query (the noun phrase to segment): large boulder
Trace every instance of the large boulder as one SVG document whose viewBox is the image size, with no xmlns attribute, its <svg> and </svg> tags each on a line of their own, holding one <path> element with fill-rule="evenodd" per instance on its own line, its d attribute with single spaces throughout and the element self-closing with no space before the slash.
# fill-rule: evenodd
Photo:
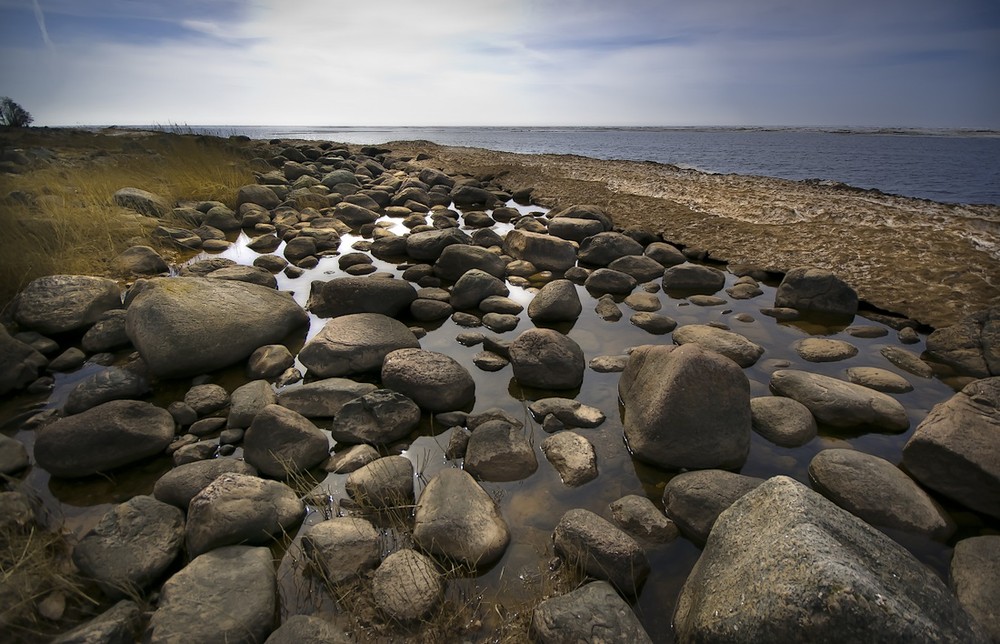
<svg viewBox="0 0 1000 644">
<path fill-rule="evenodd" d="M 369 383 L 363 383 L 344 378 L 325 378 L 300 386 L 284 388 L 278 395 L 278 404 L 293 410 L 308 418 L 336 417 L 345 404 L 377 389 L 376 385 Z"/>
<path fill-rule="evenodd" d="M 145 402 L 128 400 L 106 402 L 81 413 L 63 418 L 37 431 L 34 452 L 36 463 L 55 477 L 80 477 L 121 467 L 163 452 L 174 438 L 174 420 L 168 411 Z"/>
<path fill-rule="evenodd" d="M 130 369 L 116 366 L 111 366 L 84 377 L 73 387 L 66 399 L 63 410 L 67 414 L 77 414 L 103 403 L 115 400 L 139 398 L 150 391 L 149 381 L 139 373 Z"/>
<path fill-rule="evenodd" d="M 138 275 L 154 275 L 169 272 L 169 266 L 159 253 L 151 247 L 144 245 L 137 245 L 129 248 L 118 255 L 112 260 L 112 264 L 115 268 L 123 273 Z"/>
<path fill-rule="evenodd" d="M 564 514 L 554 529 L 553 540 L 555 550 L 565 561 L 579 568 L 589 576 L 607 581 L 621 592 L 633 597 L 637 596 L 641 587 L 650 571 L 649 564 L 643 549 L 632 537 L 603 518 L 586 509 L 571 509 Z"/>
<path fill-rule="evenodd" d="M 1000 376 L 1000 306 L 995 306 L 966 317 L 953 325 L 936 330 L 927 337 L 927 354 L 934 359 L 952 367 L 962 374 L 980 378 L 992 376 Z"/>
<path fill-rule="evenodd" d="M 721 355 L 692 344 L 675 348 L 661 345 L 646 345 L 633 350 L 619 382 L 619 395 L 624 404 L 624 433 L 634 457 L 666 469 L 734 469 L 742 466 L 749 452 L 751 427 L 750 396 L 749 382 L 738 364 Z"/>
<path fill-rule="evenodd" d="M 595 266 L 605 266 L 622 257 L 629 256 L 641 256 L 643 252 L 643 246 L 633 239 L 621 233 L 613 232 L 602 232 L 584 240 L 581 244 L 578 258 L 580 262 Z"/>
<path fill-rule="evenodd" d="M 126 319 L 126 333 L 154 375 L 165 378 L 191 376 L 217 370 L 244 360 L 260 346 L 277 343 L 308 321 L 307 313 L 288 295 L 266 287 L 239 281 L 199 278 L 162 278 L 149 281 L 129 304 Z"/>
<path fill-rule="evenodd" d="M 381 374 L 383 386 L 406 396 L 423 409 L 433 412 L 451 411 L 464 408 L 475 401 L 475 383 L 468 370 L 451 357 L 441 353 L 415 348 L 402 348 L 387 354 L 382 365 Z"/>
<path fill-rule="evenodd" d="M 447 246 L 457 244 L 472 245 L 472 240 L 469 235 L 457 228 L 445 228 L 447 229 L 425 231 L 411 234 L 406 237 L 406 253 L 411 259 L 434 262 L 440 257 Z"/>
<path fill-rule="evenodd" d="M 171 208 L 164 198 L 154 193 L 134 187 L 124 187 L 114 193 L 113 198 L 114 203 L 120 207 L 130 209 L 140 214 L 150 217 L 165 217 L 171 212 Z"/>
<path fill-rule="evenodd" d="M 396 279 L 359 277 L 338 277 L 325 282 L 313 281 L 307 306 L 308 310 L 319 317 L 334 318 L 350 314 L 365 313 L 377 313 L 392 317 L 396 317 L 408 308 L 417 297 L 417 292 L 408 281 Z"/>
<path fill-rule="evenodd" d="M 839 506 L 874 526 L 890 528 L 918 534 L 942 541 L 947 540 L 955 531 L 955 523 L 933 499 L 908 476 L 893 464 L 879 457 L 850 449 L 835 448 L 822 450 L 810 461 L 808 472 L 814 488 Z"/>
<path fill-rule="evenodd" d="M 237 191 L 237 209 L 244 204 L 255 204 L 265 209 L 270 210 L 275 208 L 280 204 L 280 200 L 272 188 L 267 186 L 254 184 L 243 186 Z"/>
<path fill-rule="evenodd" d="M 393 455 L 377 459 L 352 472 L 345 482 L 345 488 L 351 499 L 361 506 L 367 508 L 408 508 L 414 504 L 414 470 L 413 463 L 402 455 Z"/>
<path fill-rule="evenodd" d="M 470 269 L 459 278 L 452 288 L 450 298 L 450 303 L 454 309 L 459 310 L 476 308 L 486 298 L 492 296 L 508 296 L 509 290 L 504 281 L 484 271 L 477 269 Z"/>
<path fill-rule="evenodd" d="M 487 567 L 502 556 L 510 540 L 510 531 L 492 498 L 467 472 L 459 469 L 448 468 L 442 470 L 431 479 L 421 494 L 416 507 L 413 534 L 414 542 L 428 553 L 475 567 Z"/>
<path fill-rule="evenodd" d="M 504 242 L 504 252 L 516 259 L 531 262 L 537 269 L 561 272 L 575 265 L 577 248 L 575 243 L 549 235 L 519 230 L 512 230 L 505 235 Z"/>
<path fill-rule="evenodd" d="M 158 500 L 187 511 L 191 499 L 220 476 L 227 473 L 237 473 L 256 476 L 258 472 L 255 468 L 242 460 L 234 458 L 214 458 L 183 464 L 168 471 L 155 482 L 152 495 Z"/>
<path fill-rule="evenodd" d="M 683 264 L 670 267 L 664 271 L 662 279 L 662 287 L 664 291 L 688 294 L 712 294 L 717 292 L 725 286 L 725 274 L 721 271 L 711 267 L 693 264 Z"/>
<path fill-rule="evenodd" d="M 566 594 L 547 599 L 539 603 L 532 612 L 531 631 L 535 640 L 545 644 L 561 644 L 565 642 L 601 642 L 609 644 L 644 644 L 653 642 L 627 603 L 622 599 L 611 585 L 604 581 L 593 581 Z"/>
<path fill-rule="evenodd" d="M 677 345 L 694 344 L 723 355 L 745 368 L 754 365 L 764 352 L 764 348 L 740 334 L 706 325 L 692 324 L 679 327 L 673 333 L 672 338 Z"/>
<path fill-rule="evenodd" d="M 414 623 L 427 615 L 439 605 L 444 595 L 445 584 L 443 576 L 438 572 L 433 561 L 424 555 L 412 549 L 406 548 L 395 551 L 387 556 L 372 576 L 372 587 L 374 600 L 382 614 L 392 621 L 405 624 Z"/>
<path fill-rule="evenodd" d="M 230 644 L 256 644 L 264 641 L 274 628 L 277 593 L 276 577 L 271 553 L 266 547 L 230 546 L 200 555 L 164 584 L 158 606 L 150 621 L 147 637 L 151 644 L 190 642 L 216 642 Z"/>
<path fill-rule="evenodd" d="M 512 343 L 509 351 L 514 377 L 522 386 L 553 390 L 575 389 L 580 386 L 583 380 L 586 365 L 582 349 L 574 340 L 555 330 L 534 328 L 521 333 Z"/>
<path fill-rule="evenodd" d="M 303 347 L 298 356 L 302 364 L 314 375 L 320 377 L 338 377 L 380 370 L 387 354 L 399 349 L 410 348 L 419 348 L 419 342 L 410 329 L 396 319 L 377 313 L 360 313 L 335 318 L 327 322 L 321 331 Z"/>
<path fill-rule="evenodd" d="M 184 513 L 179 509 L 148 496 L 140 495 L 111 508 L 73 549 L 73 561 L 84 576 L 94 580 L 108 597 L 115 599 L 141 594 L 144 589 L 163 574 L 180 552 L 184 541 Z"/>
<path fill-rule="evenodd" d="M 704 545 L 719 515 L 745 494 L 763 483 L 763 479 L 738 474 L 722 470 L 701 470 L 682 473 L 671 479 L 664 488 L 663 503 L 667 516 L 675 522 L 685 536 L 698 545 Z"/>
<path fill-rule="evenodd" d="M 464 244 L 454 244 L 444 248 L 434 265 L 434 274 L 443 279 L 456 283 L 468 270 L 478 269 L 498 278 L 503 278 L 507 263 L 498 255 L 482 247 Z"/>
<path fill-rule="evenodd" d="M 24 388 L 35 380 L 49 362 L 45 357 L 31 346 L 12 337 L 3 326 L 0 326 L 0 396 L 14 390 Z"/>
<path fill-rule="evenodd" d="M 775 294 L 775 307 L 793 308 L 803 313 L 810 313 L 842 318 L 853 318 L 858 309 L 858 295 L 852 288 L 831 272 L 823 269 L 806 267 L 796 267 L 786 273 Z"/>
<path fill-rule="evenodd" d="M 17 299 L 14 310 L 14 319 L 20 325 L 43 334 L 63 333 L 83 328 L 97 322 L 108 309 L 122 308 L 121 289 L 114 280 L 98 277 L 78 275 L 50 275 L 35 279 L 22 290 Z"/>
<path fill-rule="evenodd" d="M 377 445 L 388 444 L 406 437 L 420 423 L 421 413 L 419 406 L 409 398 L 399 393 L 386 389 L 378 389 L 365 394 L 344 404 L 330 427 L 331 436 L 339 443 L 365 443 Z"/>
<path fill-rule="evenodd" d="M 985 535 L 961 540 L 955 546 L 950 569 L 950 583 L 959 601 L 964 608 L 984 629 L 993 642 L 1000 642 L 1000 612 L 997 600 L 1000 595 L 1000 535 Z"/>
<path fill-rule="evenodd" d="M 891 432 L 905 431 L 909 426 L 909 420 L 902 404 L 886 394 L 858 385 L 827 376 L 796 370 L 778 370 L 771 375 L 770 388 L 775 394 L 791 398 L 805 405 L 820 423 L 836 428 L 844 429 L 869 427 Z"/>
<path fill-rule="evenodd" d="M 984 638 L 939 577 L 902 547 L 877 530 L 792 479 L 776 476 L 745 495 L 719 516 L 703 552 L 684 585 L 677 602 L 674 621 L 678 641 L 842 642 L 847 641 L 909 642 L 985 642 Z"/>
<path fill-rule="evenodd" d="M 550 281 L 536 293 L 528 306 L 527 313 L 530 319 L 536 323 L 572 322 L 576 320 L 582 311 L 582 305 L 575 286 L 571 281 L 564 279 Z"/>
<path fill-rule="evenodd" d="M 807 407 L 796 400 L 780 396 L 764 396 L 751 398 L 751 410 L 753 430 L 774 444 L 784 447 L 798 447 L 806 444 L 817 436 L 818 430 L 815 418 Z"/>
<path fill-rule="evenodd" d="M 910 474 L 927 487 L 975 510 L 1000 518 L 1000 376 L 973 382 L 946 401 L 935 406 L 919 425 L 903 449 L 903 465 Z"/>
<path fill-rule="evenodd" d="M 358 578 L 378 564 L 381 558 L 381 547 L 379 533 L 371 523 L 365 519 L 352 517 L 336 517 L 315 524 L 306 531 L 301 540 L 303 552 L 314 569 L 330 584 L 339 584 Z"/>
<path fill-rule="evenodd" d="M 538 464 L 534 449 L 520 424 L 512 424 L 503 420 L 490 420 L 477 426 L 469 438 L 464 459 L 465 470 L 481 480 L 492 481 L 512 481 L 526 478 L 537 470 Z"/>
<path fill-rule="evenodd" d="M 271 404 L 264 407 L 254 418 L 244 437 L 244 456 L 247 462 L 258 469 L 264 475 L 277 478 L 283 478 L 311 468 L 323 462 L 329 455 L 329 442 L 326 436 L 308 419 L 294 411 L 276 404 Z"/>
</svg>

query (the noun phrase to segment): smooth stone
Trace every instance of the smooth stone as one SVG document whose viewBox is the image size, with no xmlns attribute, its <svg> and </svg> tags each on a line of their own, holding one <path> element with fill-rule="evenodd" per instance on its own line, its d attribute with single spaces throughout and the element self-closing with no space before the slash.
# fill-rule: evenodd
<svg viewBox="0 0 1000 644">
<path fill-rule="evenodd" d="M 649 563 L 641 546 L 630 536 L 603 518 L 586 509 L 571 509 L 564 514 L 556 526 L 553 535 L 555 551 L 568 563 L 579 568 L 589 576 L 607 581 L 619 591 L 633 597 L 637 595 L 650 571 Z"/>
<path fill-rule="evenodd" d="M 26 468 L 30 463 L 26 448 L 20 441 L 9 437 L 4 434 L 0 434 L 0 474 L 7 475 L 14 474 Z"/>
<path fill-rule="evenodd" d="M 305 417 L 292 410 L 276 404 L 269 404 L 258 412 L 244 435 L 244 458 L 261 473 L 269 477 L 286 478 L 294 474 L 305 471 L 325 461 L 329 453 L 329 442 L 325 434 Z"/>
<path fill-rule="evenodd" d="M 912 374 L 922 378 L 930 378 L 934 375 L 932 367 L 915 354 L 900 347 L 887 346 L 880 349 L 880 353 L 891 363 L 897 367 Z"/>
<path fill-rule="evenodd" d="M 684 264 L 687 260 L 681 251 L 672 245 L 662 242 L 654 242 L 646 246 L 644 251 L 644 255 L 649 257 L 664 267 Z"/>
<path fill-rule="evenodd" d="M 396 622 L 413 623 L 431 613 L 443 600 L 445 586 L 443 577 L 437 570 L 433 561 L 415 550 L 405 548 L 392 553 L 384 560 L 372 576 L 372 590 L 375 603 L 383 615 Z"/>
<path fill-rule="evenodd" d="M 651 334 L 658 335 L 662 335 L 673 331 L 677 326 L 677 322 L 670 317 L 655 313 L 649 312 L 637 312 L 630 317 L 630 323 L 638 327 Z"/>
<path fill-rule="evenodd" d="M 881 326 L 867 325 L 855 325 L 847 328 L 845 330 L 850 336 L 861 338 L 878 338 L 888 335 L 888 330 Z"/>
<path fill-rule="evenodd" d="M 303 347 L 298 356 L 300 362 L 314 375 L 322 378 L 346 376 L 380 370 L 387 355 L 399 349 L 419 347 L 419 342 L 410 330 L 401 322 L 385 315 L 374 313 L 361 313 L 335 318 L 327 322 L 319 333 Z"/>
<path fill-rule="evenodd" d="M 753 430 L 775 445 L 790 448 L 799 447 L 806 444 L 816 437 L 818 431 L 815 419 L 809 409 L 801 403 L 793 399 L 779 396 L 754 397 L 750 400 L 752 424 Z"/>
<path fill-rule="evenodd" d="M 120 288 L 115 280 L 99 277 L 79 275 L 49 275 L 32 280 L 19 294 L 13 312 L 14 319 L 22 328 L 31 329 L 42 334 L 59 334 L 87 327 L 98 321 L 107 310 L 122 308 L 122 298 Z"/>
<path fill-rule="evenodd" d="M 670 291 L 710 295 L 716 293 L 725 286 L 725 274 L 720 270 L 706 266 L 691 264 L 683 264 L 669 267 L 665 270 L 662 279 L 662 287 L 664 291 Z"/>
<path fill-rule="evenodd" d="M 595 451 L 593 445 L 584 437 L 570 431 L 562 431 L 546 438 L 541 445 L 542 450 L 548 460 L 558 472 L 563 483 L 571 487 L 576 487 L 596 478 L 598 474 Z"/>
<path fill-rule="evenodd" d="M 158 500 L 177 507 L 183 510 L 187 510 L 190 500 L 221 475 L 228 473 L 237 473 L 256 477 L 257 469 L 242 460 L 231 458 L 217 458 L 192 462 L 178 466 L 163 474 L 156 482 L 153 489 L 153 496 Z"/>
<path fill-rule="evenodd" d="M 575 321 L 579 316 L 582 310 L 582 304 L 574 284 L 567 279 L 557 279 L 546 284 L 534 296 L 527 309 L 529 318 L 534 322 L 567 322 Z"/>
<path fill-rule="evenodd" d="M 720 306 L 726 304 L 727 300 L 716 296 L 700 294 L 692 295 L 687 298 L 688 302 L 697 306 L 705 307 Z"/>
<path fill-rule="evenodd" d="M 273 631 L 264 644 L 354 644 L 355 640 L 345 631 L 329 621 L 313 615 L 300 615 L 289 616 L 280 627 Z"/>
<path fill-rule="evenodd" d="M 621 310 L 616 303 L 611 295 L 606 294 L 598 298 L 598 302 L 595 308 L 597 315 L 606 321 L 618 321 L 623 315 Z"/>
<path fill-rule="evenodd" d="M 618 373 L 624 371 L 628 361 L 628 354 L 608 356 L 596 356 L 588 363 L 588 367 L 592 370 L 599 373 Z"/>
<path fill-rule="evenodd" d="M 184 402 L 192 408 L 200 416 L 204 416 L 220 410 L 230 404 L 230 394 L 221 386 L 216 384 L 208 383 L 193 386 L 184 394 Z"/>
<path fill-rule="evenodd" d="M 727 294 L 734 299 L 739 300 L 748 300 L 763 294 L 763 290 L 758 285 L 754 284 L 743 283 L 741 284 L 736 284 L 732 287 L 725 289 Z"/>
<path fill-rule="evenodd" d="M 360 579 L 366 572 L 375 568 L 381 560 L 381 542 L 379 533 L 370 522 L 362 518 L 346 517 L 336 517 L 318 523 L 307 529 L 301 540 L 302 550 L 310 565 L 327 583 L 335 585 Z"/>
<path fill-rule="evenodd" d="M 605 266 L 618 259 L 629 255 L 641 256 L 644 250 L 643 246 L 633 239 L 621 233 L 608 231 L 599 233 L 583 240 L 580 244 L 578 258 L 581 263 L 597 266 Z"/>
<path fill-rule="evenodd" d="M 277 289 L 277 280 L 270 272 L 262 268 L 251 266 L 236 265 L 216 270 L 206 275 L 206 278 L 238 281 L 273 289 Z M 210 240 L 203 243 L 203 250 L 210 251 L 222 251 L 229 247 L 229 242 L 224 240 Z"/>
<path fill-rule="evenodd" d="M 246 372 L 249 378 L 270 380 L 278 377 L 287 369 L 294 365 L 294 358 L 288 348 L 279 344 L 273 344 L 260 347 L 249 356 Z"/>
<path fill-rule="evenodd" d="M 858 351 L 857 347 L 845 341 L 823 338 L 806 338 L 797 341 L 792 345 L 797 354 L 803 359 L 810 362 L 833 362 L 847 359 L 857 355 Z"/>
<path fill-rule="evenodd" d="M 578 388 L 582 383 L 586 366 L 582 349 L 574 340 L 554 330 L 535 328 L 521 333 L 510 346 L 510 358 L 515 379 L 523 386 L 556 390 Z"/>
<path fill-rule="evenodd" d="M 980 378 L 992 376 L 1000 376 L 1000 306 L 994 306 L 970 315 L 947 327 L 937 329 L 927 337 L 926 352 L 930 358 L 950 366 L 960 374 Z"/>
<path fill-rule="evenodd" d="M 997 601 L 1000 596 L 1000 535 L 986 535 L 963 539 L 955 545 L 950 568 L 950 583 L 960 603 L 969 615 L 975 619 L 993 642 L 1000 641 L 1000 612 Z"/>
<path fill-rule="evenodd" d="M 0 365 L 0 373 L 9 373 L 14 370 L 15 375 L 18 370 L 23 370 L 24 376 L 17 375 L 7 376 L 4 380 L 13 383 L 20 381 L 27 382 L 34 380 L 40 369 L 46 367 L 46 360 L 40 353 L 30 363 L 25 359 L 32 355 L 20 347 L 13 345 L 8 346 L 0 339 L 0 353 L 4 350 L 10 351 L 5 357 L 15 359 L 8 363 L 16 366 L 4 368 Z M 48 370 L 55 373 L 72 371 L 83 365 L 86 360 L 86 354 L 81 350 L 75 347 L 70 347 L 53 359 L 48 364 Z M 21 351 L 24 358 L 12 356 L 13 351 Z M 7 384 L 8 390 L 16 388 Z M 0 384 L 0 391 L 3 391 L 4 385 Z"/>
<path fill-rule="evenodd" d="M 447 318 L 453 314 L 454 310 L 450 303 L 443 301 L 419 298 L 410 305 L 410 313 L 418 322 L 431 322 Z"/>
<path fill-rule="evenodd" d="M 851 367 L 845 372 L 850 382 L 885 393 L 905 393 L 913 390 L 913 385 L 903 377 L 891 371 L 874 367 Z"/>
<path fill-rule="evenodd" d="M 255 380 L 242 385 L 233 391 L 230 397 L 230 409 L 227 420 L 227 428 L 246 428 L 250 426 L 258 413 L 268 406 L 277 402 L 277 398 L 271 385 L 265 380 Z"/>
<path fill-rule="evenodd" d="M 614 260 L 607 265 L 608 268 L 628 274 L 634 278 L 639 283 L 649 282 L 657 280 L 663 276 L 664 266 L 650 257 L 643 255 L 627 255 Z"/>
<path fill-rule="evenodd" d="M 479 305 L 480 310 L 486 313 L 498 313 L 512 315 L 517 315 L 525 309 L 522 305 L 508 297 L 502 296 L 490 296 L 483 300 Z"/>
<path fill-rule="evenodd" d="M 169 266 L 160 254 L 151 247 L 144 245 L 135 245 L 118 254 L 112 261 L 113 268 L 123 273 L 148 276 L 169 272 Z"/>
<path fill-rule="evenodd" d="M 343 474 L 350 473 L 380 458 L 380 455 L 374 447 L 365 444 L 351 446 L 347 449 L 332 454 L 324 466 L 325 471 L 334 473 Z"/>
<path fill-rule="evenodd" d="M 483 325 L 495 333 L 503 333 L 514 330 L 518 326 L 519 318 L 515 315 L 495 313 L 491 312 L 484 315 L 482 319 Z"/>
<path fill-rule="evenodd" d="M 667 543 L 672 541 L 680 535 L 679 527 L 662 513 L 648 497 L 636 495 L 628 495 L 611 503 L 609 507 L 613 521 L 623 530 L 634 537 L 655 543 Z"/>
<path fill-rule="evenodd" d="M 818 422 L 835 428 L 846 429 L 861 427 L 871 427 L 891 432 L 905 431 L 909 426 L 909 420 L 904 407 L 896 400 L 880 392 L 830 377 L 796 370 L 778 370 L 771 375 L 770 388 L 776 394 L 794 399 L 806 406 Z"/>
<path fill-rule="evenodd" d="M 808 267 L 796 267 L 787 272 L 776 291 L 774 307 L 792 308 L 803 313 L 809 313 L 848 318 L 853 318 L 858 308 L 858 295 L 849 285 L 828 270 Z"/>
<path fill-rule="evenodd" d="M 391 508 L 412 506 L 414 502 L 414 468 L 412 462 L 404 456 L 393 455 L 378 459 L 356 470 L 349 475 L 345 483 L 345 488 L 350 498 L 362 507 L 377 508 Z"/>
<path fill-rule="evenodd" d="M 509 360 L 499 355 L 489 351 L 482 351 L 473 356 L 473 363 L 481 370 L 489 372 L 495 372 L 503 369 L 509 364 Z"/>
<path fill-rule="evenodd" d="M 354 443 L 387 444 L 406 437 L 420 422 L 421 414 L 419 406 L 404 395 L 385 389 L 378 389 L 346 403 L 339 412 L 330 428 L 331 436 L 338 442 Z"/>
<path fill-rule="evenodd" d="M 531 262 L 538 270 L 550 270 L 556 272 L 561 272 L 575 265 L 577 257 L 577 244 L 554 236 L 515 229 L 507 233 L 504 239 L 504 252 L 516 259 Z"/>
<path fill-rule="evenodd" d="M 484 271 L 477 269 L 471 269 L 463 274 L 455 283 L 451 290 L 450 304 L 457 310 L 475 309 L 486 298 L 492 296 L 505 296 L 509 295 L 509 290 L 504 282 L 496 277 Z"/>
<path fill-rule="evenodd" d="M 763 479 L 746 476 L 722 470 L 703 470 L 679 474 L 669 481 L 664 490 L 663 500 L 666 515 L 673 520 L 683 534 L 698 545 L 703 545 L 707 540 L 720 514 L 745 494 L 762 483 Z"/>
<path fill-rule="evenodd" d="M 150 386 L 148 380 L 140 374 L 126 368 L 112 366 L 85 377 L 78 382 L 69 393 L 64 404 L 64 412 L 69 415 L 77 414 L 104 403 L 114 400 L 118 400 L 139 398 L 150 391 Z"/>
<path fill-rule="evenodd" d="M 284 389 L 278 395 L 278 404 L 293 410 L 308 418 L 336 417 L 345 404 L 377 389 L 376 385 L 343 378 L 326 378 L 299 386 Z"/>
<path fill-rule="evenodd" d="M 593 581 L 566 594 L 543 600 L 532 610 L 531 631 L 535 640 L 544 644 L 561 644 L 567 642 L 594 642 L 626 644 L 644 644 L 653 642 L 627 603 L 622 599 L 611 585 L 603 581 Z"/>
<path fill-rule="evenodd" d="M 312 313 L 322 318 L 333 318 L 354 314 L 380 314 L 393 318 L 397 317 L 404 311 L 408 310 L 413 301 L 417 299 L 416 289 L 407 281 L 398 279 L 384 279 L 376 277 L 338 277 L 325 282 L 318 281 L 312 282 L 307 308 Z"/>
<path fill-rule="evenodd" d="M 574 399 L 552 397 L 536 400 L 529 405 L 529 410 L 537 421 L 551 414 L 568 426 L 582 428 L 594 428 L 599 426 L 605 421 L 606 417 L 600 409 L 586 405 Z"/>
<path fill-rule="evenodd" d="M 464 467 L 467 472 L 480 480 L 493 481 L 514 481 L 526 478 L 537 470 L 538 463 L 532 446 L 520 425 L 513 425 L 503 420 L 491 420 L 474 427 L 466 449 Z"/>
<path fill-rule="evenodd" d="M 112 309 L 105 312 L 97 322 L 87 330 L 81 339 L 81 346 L 84 351 L 91 354 L 113 350 L 126 346 L 130 342 L 125 328 L 126 311 L 121 309 Z"/>
<path fill-rule="evenodd" d="M 734 361 L 742 368 L 746 368 L 755 364 L 764 352 L 764 348 L 751 341 L 741 334 L 716 328 L 711 326 L 693 324 L 679 327 L 674 332 L 672 338 L 677 345 L 696 344 L 703 348 L 720 354 Z"/>
<path fill-rule="evenodd" d="M 433 412 L 443 412 L 464 408 L 475 401 L 475 383 L 468 370 L 451 357 L 441 353 L 415 348 L 403 348 L 387 354 L 381 367 L 381 379 L 384 387 L 401 393 L 415 402 L 420 408 Z"/>
<path fill-rule="evenodd" d="M 631 293 L 637 285 L 636 280 L 628 274 L 610 269 L 606 268 L 599 268 L 591 273 L 586 279 L 584 283 L 585 288 L 593 295 L 599 295 L 608 293 L 622 295 Z"/>
<path fill-rule="evenodd" d="M 53 639 L 51 644 L 127 644 L 138 640 L 139 632 L 143 617 L 139 607 L 136 603 L 130 600 L 121 600 L 99 615 L 75 628 Z"/>
<path fill-rule="evenodd" d="M 504 278 L 506 263 L 500 256 L 480 246 L 461 244 L 454 244 L 444 248 L 439 257 L 434 264 L 434 274 L 441 278 L 450 282 L 457 282 L 468 270 L 477 269 L 499 278 Z"/>
<path fill-rule="evenodd" d="M 656 294 L 645 292 L 629 294 L 625 299 L 624 302 L 628 307 L 636 311 L 645 312 L 654 312 L 662 309 L 662 304 L 659 298 Z"/>
</svg>

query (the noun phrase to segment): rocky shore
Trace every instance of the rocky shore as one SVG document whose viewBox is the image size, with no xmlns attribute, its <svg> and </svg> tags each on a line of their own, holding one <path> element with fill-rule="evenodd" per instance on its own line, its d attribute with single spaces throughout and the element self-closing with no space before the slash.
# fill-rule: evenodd
<svg viewBox="0 0 1000 644">
<path fill-rule="evenodd" d="M 255 154 L 256 182 L 239 189 L 233 209 L 218 202 L 168 202 L 136 185 L 108 197 L 147 220 L 150 238 L 111 260 L 122 280 L 85 275 L 51 275 L 29 283 L 10 306 L 0 336 L 1 528 L 11 539 L 54 528 L 69 532 L 71 567 L 96 600 L 86 608 L 66 610 L 66 591 L 39 587 L 25 609 L 60 641 L 519 641 L 1000 641 L 1000 353 L 996 208 L 944 205 L 817 183 L 703 174 L 660 165 L 518 155 L 413 142 L 363 147 L 324 142 L 241 142 Z M 0 628 L 23 629 L 23 613 L 5 612 Z M 18 589 L 0 586 L 0 603 L 11 605 Z"/>
</svg>

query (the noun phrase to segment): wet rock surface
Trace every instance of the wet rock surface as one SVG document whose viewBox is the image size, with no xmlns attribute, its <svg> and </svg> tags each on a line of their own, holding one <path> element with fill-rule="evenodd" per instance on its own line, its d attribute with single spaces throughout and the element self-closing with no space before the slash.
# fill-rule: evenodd
<svg viewBox="0 0 1000 644">
<path fill-rule="evenodd" d="M 537 640 L 549 644 L 568 641 L 592 641 L 630 643 L 652 642 L 628 605 L 608 582 L 595 581 L 569 593 L 546 600 L 537 606 L 532 615 L 532 631 Z"/>
</svg>

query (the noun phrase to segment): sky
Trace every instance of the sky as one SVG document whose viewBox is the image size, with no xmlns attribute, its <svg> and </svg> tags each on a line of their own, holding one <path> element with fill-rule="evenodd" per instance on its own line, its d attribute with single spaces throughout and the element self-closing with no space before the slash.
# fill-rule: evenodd
<svg viewBox="0 0 1000 644">
<path fill-rule="evenodd" d="M 1000 129 L 1000 0 L 593 0 L 242 0 L 0 0 L 0 96 L 9 96 L 34 115 L 36 125 L 216 125 L 395 126 L 556 125 L 631 126 L 754 125 L 980 128 Z"/>
</svg>

